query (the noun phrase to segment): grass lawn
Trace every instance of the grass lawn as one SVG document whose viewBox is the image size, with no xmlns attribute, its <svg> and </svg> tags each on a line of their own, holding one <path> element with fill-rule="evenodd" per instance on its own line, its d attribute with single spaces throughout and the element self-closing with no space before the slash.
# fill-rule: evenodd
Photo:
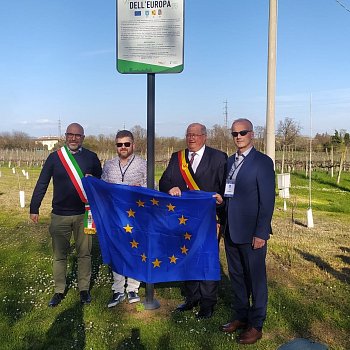
<svg viewBox="0 0 350 350">
<path fill-rule="evenodd" d="M 108 267 L 102 264 L 97 239 L 94 240 L 93 276 L 91 293 L 93 298 L 92 305 L 81 307 L 76 282 L 76 262 L 74 253 L 70 256 L 68 280 L 70 289 L 63 302 L 57 308 L 51 309 L 46 306 L 53 293 L 51 243 L 48 231 L 51 191 L 46 196 L 42 205 L 40 222 L 37 226 L 29 222 L 28 207 L 32 191 L 40 169 L 29 169 L 29 180 L 25 179 L 19 168 L 16 174 L 4 166 L 1 170 L 0 185 L 0 348 L 13 350 L 32 349 L 180 349 L 248 349 L 271 350 L 296 337 L 304 337 L 324 343 L 331 349 L 350 349 L 350 245 L 349 241 L 350 183 L 350 174 L 344 174 L 339 185 L 324 173 L 314 173 L 312 185 L 313 211 L 315 227 L 311 229 L 306 227 L 306 210 L 308 206 L 308 181 L 303 174 L 292 174 L 291 198 L 287 202 L 287 211 L 283 211 L 283 200 L 277 197 L 273 226 L 274 233 L 269 243 L 268 259 L 269 295 L 268 315 L 262 340 L 254 345 L 242 346 L 235 343 L 235 336 L 223 334 L 219 330 L 220 325 L 230 320 L 231 292 L 223 246 L 221 241 L 222 279 L 219 292 L 219 300 L 212 319 L 198 321 L 192 311 L 179 314 L 172 311 L 182 300 L 180 289 L 181 283 L 155 284 L 155 296 L 162 306 L 156 310 L 143 310 L 142 304 L 123 304 L 109 310 L 106 305 L 111 295 L 111 278 Z M 19 208 L 19 188 L 26 192 L 26 208 Z M 140 294 L 143 298 L 146 292 L 141 284 Z"/>
</svg>

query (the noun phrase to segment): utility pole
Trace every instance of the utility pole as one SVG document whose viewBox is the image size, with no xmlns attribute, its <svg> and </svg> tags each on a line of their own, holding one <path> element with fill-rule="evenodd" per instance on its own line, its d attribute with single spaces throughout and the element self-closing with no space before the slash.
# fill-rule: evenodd
<svg viewBox="0 0 350 350">
<path fill-rule="evenodd" d="M 227 98 L 224 102 L 224 124 L 226 129 L 228 129 L 228 105 Z"/>
<path fill-rule="evenodd" d="M 269 22 L 268 45 L 268 61 L 267 84 L 267 100 L 266 123 L 266 153 L 275 163 L 275 101 L 276 79 L 276 52 L 277 30 L 277 0 L 269 0 Z"/>
<path fill-rule="evenodd" d="M 58 122 L 58 134 L 60 140 L 62 136 L 61 129 L 61 121 L 59 117 Z"/>
</svg>

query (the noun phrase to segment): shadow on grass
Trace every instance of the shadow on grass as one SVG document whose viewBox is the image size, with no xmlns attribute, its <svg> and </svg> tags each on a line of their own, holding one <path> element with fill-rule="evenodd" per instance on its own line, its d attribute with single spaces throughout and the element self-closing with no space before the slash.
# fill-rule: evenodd
<svg viewBox="0 0 350 350">
<path fill-rule="evenodd" d="M 295 335 L 295 337 L 300 337 L 307 338 L 312 336 L 312 324 L 314 320 L 323 320 L 322 312 L 312 305 L 307 305 L 298 297 L 290 293 L 289 288 L 284 287 L 275 281 L 270 281 L 269 286 L 269 295 L 270 293 L 269 301 L 270 307 L 276 310 L 278 321 L 281 325 L 286 324 Z"/>
<path fill-rule="evenodd" d="M 40 349 L 44 350 L 49 349 L 68 349 L 83 350 L 85 347 L 85 327 L 83 317 L 83 306 L 77 301 L 73 306 L 65 310 L 59 314 L 46 334 L 45 340 L 40 342 L 40 344 L 33 345 L 32 349 Z"/>
<path fill-rule="evenodd" d="M 306 227 L 308 226 L 304 223 L 300 221 L 296 220 L 293 219 L 293 223 L 296 225 L 304 227 Z"/>
<path fill-rule="evenodd" d="M 342 247 L 338 248 L 343 252 L 346 253 L 350 253 L 350 248 L 348 247 Z"/>
<path fill-rule="evenodd" d="M 306 252 L 304 252 L 298 249 L 294 250 L 299 253 L 304 259 L 310 262 L 313 262 L 316 266 L 322 270 L 323 270 L 330 274 L 334 277 L 342 282 L 349 283 L 350 281 L 350 276 L 347 270 L 349 269 L 344 269 L 345 271 L 344 272 L 340 272 L 331 267 L 329 263 L 325 262 L 324 260 L 319 257 Z"/>
<path fill-rule="evenodd" d="M 121 340 L 114 350 L 127 350 L 131 348 L 133 349 L 142 350 L 146 350 L 146 347 L 142 344 L 141 340 L 140 329 L 138 328 L 132 328 L 131 331 L 131 335 Z"/>
<path fill-rule="evenodd" d="M 91 251 L 92 259 L 92 271 L 90 283 L 90 290 L 92 289 L 98 277 L 100 269 L 102 265 L 102 257 L 100 248 L 98 240 L 98 236 L 94 235 L 92 241 L 92 253 Z"/>
</svg>

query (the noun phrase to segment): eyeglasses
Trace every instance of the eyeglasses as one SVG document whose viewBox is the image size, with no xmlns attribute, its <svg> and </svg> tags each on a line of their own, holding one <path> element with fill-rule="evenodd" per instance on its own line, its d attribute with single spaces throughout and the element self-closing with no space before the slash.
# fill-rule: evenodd
<svg viewBox="0 0 350 350">
<path fill-rule="evenodd" d="M 85 135 L 80 134 L 70 133 L 65 133 L 65 134 L 67 138 L 71 138 L 76 137 L 74 138 L 79 139 L 83 137 Z"/>
<path fill-rule="evenodd" d="M 206 134 L 198 134 L 188 133 L 190 134 L 186 134 L 186 138 L 189 138 L 194 137 L 192 138 L 199 137 L 204 135 Z"/>
<path fill-rule="evenodd" d="M 237 137 L 239 135 L 244 136 L 248 134 L 248 133 L 252 131 L 253 130 L 241 130 L 243 131 L 235 132 L 237 131 L 232 131 L 231 134 L 233 137 Z"/>
<path fill-rule="evenodd" d="M 126 142 L 122 143 L 116 143 L 116 146 L 120 148 L 121 147 L 124 145 L 126 147 L 130 147 L 131 146 L 131 142 Z"/>
</svg>

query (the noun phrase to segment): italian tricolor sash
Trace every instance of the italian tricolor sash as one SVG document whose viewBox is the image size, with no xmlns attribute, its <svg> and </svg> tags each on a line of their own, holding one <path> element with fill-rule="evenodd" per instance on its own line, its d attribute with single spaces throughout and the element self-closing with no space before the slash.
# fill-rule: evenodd
<svg viewBox="0 0 350 350">
<path fill-rule="evenodd" d="M 93 220 L 90 208 L 85 191 L 82 184 L 81 180 L 84 176 L 77 162 L 71 153 L 68 149 L 66 145 L 62 147 L 57 151 L 60 160 L 61 160 L 62 164 L 67 172 L 80 198 L 85 205 L 84 228 L 84 232 L 87 234 L 95 234 L 96 232 L 95 224 Z"/>
<path fill-rule="evenodd" d="M 180 150 L 182 151 L 178 151 L 178 156 L 179 166 L 181 174 L 187 185 L 189 189 L 194 190 L 200 190 L 200 189 L 193 177 L 189 169 L 189 165 L 187 161 L 186 160 L 185 150 Z"/>
</svg>

